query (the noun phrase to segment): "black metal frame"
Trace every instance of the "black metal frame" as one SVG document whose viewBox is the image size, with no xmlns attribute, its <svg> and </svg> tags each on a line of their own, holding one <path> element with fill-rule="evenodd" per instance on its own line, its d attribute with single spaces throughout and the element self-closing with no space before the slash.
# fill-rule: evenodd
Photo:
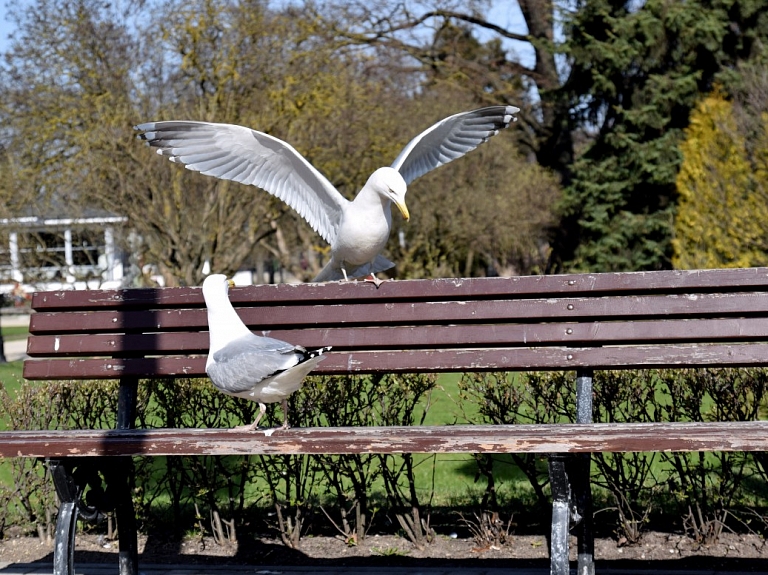
<svg viewBox="0 0 768 575">
<path fill-rule="evenodd" d="M 590 479 L 591 454 L 549 454 L 549 472 L 552 497 L 552 517 L 550 547 L 550 574 L 555 575 L 569 575 L 569 536 L 571 523 L 576 528 L 577 542 L 577 575 L 594 575 L 594 541 L 592 499 Z M 592 423 L 592 392 L 593 374 L 592 370 L 578 370 L 576 380 L 577 410 L 577 423 Z"/>
<path fill-rule="evenodd" d="M 135 515 L 131 496 L 132 480 L 132 461 L 130 457 L 103 458 L 84 458 L 70 457 L 59 459 L 46 459 L 60 503 L 56 527 L 53 569 L 53 575 L 75 575 L 74 557 L 77 522 L 78 517 L 89 521 L 97 521 L 103 518 L 105 512 L 114 510 L 117 518 L 119 546 L 119 575 L 138 575 L 138 547 Z M 117 429 L 132 429 L 135 425 L 136 403 L 138 378 L 125 378 L 120 381 L 118 401 Z M 91 490 L 83 497 L 89 485 Z"/>
</svg>

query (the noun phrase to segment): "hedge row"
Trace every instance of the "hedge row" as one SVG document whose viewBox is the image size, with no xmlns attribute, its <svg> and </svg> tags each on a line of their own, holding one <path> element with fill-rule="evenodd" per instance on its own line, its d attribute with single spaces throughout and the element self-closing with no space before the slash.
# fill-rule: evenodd
<svg viewBox="0 0 768 575">
<path fill-rule="evenodd" d="M 421 547 L 435 536 L 432 528 L 434 475 L 416 472 L 420 460 L 409 454 L 399 456 L 371 454 L 330 456 L 224 456 L 134 458 L 132 481 L 135 507 L 145 530 L 172 529 L 180 536 L 188 531 L 211 532 L 219 539 L 234 538 L 236 530 L 260 531 L 267 525 L 277 529 L 286 545 L 297 547 L 303 535 L 329 529 L 353 541 L 364 539 L 371 526 L 401 532 Z M 684 530 L 701 541 L 712 541 L 724 527 L 765 531 L 764 509 L 768 500 L 768 460 L 763 453 L 681 453 L 594 454 L 591 475 L 601 524 L 629 542 L 637 542 L 651 521 Z M 768 371 L 751 369 L 596 372 L 593 389 L 594 421 L 604 422 L 759 420 L 764 411 Z M 437 381 L 432 375 L 386 375 L 355 377 L 312 377 L 291 400 L 291 423 L 300 427 L 321 426 L 420 425 L 424 422 Z M 465 374 L 460 378 L 458 403 L 472 423 L 554 423 L 575 421 L 575 383 L 573 373 L 528 373 L 524 374 Z M 115 382 L 48 382 L 44 384 L 23 384 L 16 394 L 0 394 L 0 417 L 10 429 L 114 428 L 117 398 Z M 151 380 L 140 384 L 138 425 L 144 427 L 230 427 L 254 420 L 256 404 L 220 394 L 205 380 Z M 547 516 L 550 510 L 546 459 L 534 454 L 508 454 L 503 456 L 477 455 L 474 461 L 479 490 L 471 493 L 460 508 L 441 512 L 497 512 Z M 0 534 L 11 530 L 50 534 L 56 510 L 55 494 L 42 462 L 15 458 L 5 463 L 5 477 L 0 487 Z M 96 471 L 81 470 L 93 476 L 86 499 L 106 501 Z M 509 476 L 521 477 L 526 489 L 500 489 L 510 484 Z M 269 407 L 266 423 L 276 425 L 282 421 L 274 406 Z M 543 534 L 548 523 L 538 522 Z"/>
</svg>

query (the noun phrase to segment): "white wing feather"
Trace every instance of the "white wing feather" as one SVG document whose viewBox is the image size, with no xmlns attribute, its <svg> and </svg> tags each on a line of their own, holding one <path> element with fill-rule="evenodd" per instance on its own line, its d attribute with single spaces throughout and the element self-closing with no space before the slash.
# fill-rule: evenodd
<svg viewBox="0 0 768 575">
<path fill-rule="evenodd" d="M 348 202 L 329 181 L 289 144 L 265 133 L 236 125 L 189 121 L 164 121 L 140 124 L 134 128 L 143 132 L 139 137 L 172 161 L 184 164 L 187 169 L 215 177 L 258 187 L 284 201 L 308 222 L 310 226 L 330 244 L 334 242 L 344 207 Z"/>
<path fill-rule="evenodd" d="M 417 178 L 434 169 L 466 154 L 498 133 L 500 129 L 506 128 L 520 109 L 513 106 L 494 106 L 453 115 L 438 122 L 409 142 L 390 166 L 399 171 L 408 185 Z"/>
</svg>

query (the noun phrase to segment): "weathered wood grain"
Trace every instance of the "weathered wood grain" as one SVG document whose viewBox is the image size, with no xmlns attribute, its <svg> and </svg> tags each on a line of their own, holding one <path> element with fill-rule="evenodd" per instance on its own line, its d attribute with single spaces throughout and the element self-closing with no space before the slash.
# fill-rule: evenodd
<svg viewBox="0 0 768 575">
<path fill-rule="evenodd" d="M 478 372 L 489 371 L 568 370 L 580 368 L 606 369 L 720 367 L 752 367 L 765 365 L 768 354 L 768 343 L 729 345 L 622 346 L 570 348 L 555 347 L 529 348 L 407 350 L 358 352 L 330 352 L 312 373 L 331 375 L 376 373 L 380 372 L 401 373 L 438 373 L 471 371 Z M 191 356 L 179 357 L 159 356 L 143 358 L 81 358 L 28 360 L 24 362 L 23 376 L 28 379 L 117 379 L 124 376 L 151 377 L 205 377 L 205 356 Z"/>
<path fill-rule="evenodd" d="M 714 294 L 593 297 L 530 299 L 512 299 L 437 301 L 429 299 L 421 301 L 397 302 L 388 301 L 355 303 L 339 303 L 331 300 L 315 305 L 240 307 L 238 313 L 245 323 L 254 330 L 310 326 L 317 327 L 475 324 L 482 323 L 572 321 L 667 319 L 683 318 L 746 317 L 768 314 L 768 292 Z M 174 308 L 170 309 L 135 309 L 96 311 L 39 312 L 30 317 L 31 334 L 100 333 L 115 333 L 149 331 L 207 330 L 207 315 L 203 308 L 187 309 Z"/>
<path fill-rule="evenodd" d="M 690 270 L 510 277 L 506 278 L 446 278 L 427 280 L 405 280 L 384 283 L 378 289 L 370 283 L 339 283 L 287 285 L 263 285 L 234 288 L 230 294 L 234 303 L 256 301 L 268 302 L 321 302 L 328 299 L 353 301 L 376 300 L 383 298 L 406 299 L 422 297 L 425 290 L 430 292 L 435 300 L 489 297 L 511 294 L 520 297 L 557 294 L 644 293 L 662 292 L 666 293 L 746 291 L 768 291 L 768 268 L 744 268 L 740 269 Z M 32 308 L 39 310 L 72 310 L 79 309 L 144 307 L 150 304 L 173 307 L 203 306 L 202 295 L 199 288 L 170 288 L 161 290 L 145 289 L 38 292 L 33 295 Z"/>
<path fill-rule="evenodd" d="M 0 432 L 0 457 L 80 457 L 124 455 L 175 455 L 288 454 L 409 453 L 555 453 L 665 451 L 768 451 L 768 422 L 728 423 L 581 424 L 494 426 L 442 426 L 276 429 L 248 432 L 239 430 L 201 429 L 31 431 Z"/>
<path fill-rule="evenodd" d="M 330 345 L 337 351 L 364 351 L 408 348 L 417 345 L 423 348 L 521 347 L 551 345 L 581 346 L 687 342 L 691 343 L 768 341 L 768 318 L 729 318 L 676 321 L 665 320 L 564 323 L 399 326 L 384 326 L 374 329 L 358 329 L 349 327 L 286 329 L 255 331 L 261 335 L 267 335 L 307 347 Z M 29 338 L 27 352 L 29 356 L 138 356 L 150 354 L 208 353 L 208 331 L 193 332 L 165 332 L 141 334 L 83 334 L 39 335 Z"/>
</svg>

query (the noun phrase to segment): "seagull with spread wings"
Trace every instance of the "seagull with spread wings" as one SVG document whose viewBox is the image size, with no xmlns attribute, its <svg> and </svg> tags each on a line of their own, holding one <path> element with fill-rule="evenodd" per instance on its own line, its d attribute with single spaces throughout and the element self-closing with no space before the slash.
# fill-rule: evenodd
<svg viewBox="0 0 768 575">
<path fill-rule="evenodd" d="M 324 347 L 310 350 L 273 338 L 258 336 L 252 333 L 236 313 L 228 297 L 228 291 L 233 282 L 220 273 L 207 276 L 203 283 L 203 294 L 207 309 L 209 329 L 209 353 L 206 364 L 206 372 L 216 387 L 225 394 L 245 398 L 259 403 L 260 410 L 254 422 L 242 428 L 255 431 L 266 410 L 266 403 L 281 402 L 284 416 L 283 429 L 289 427 L 287 399 L 294 392 L 299 389 L 306 375 L 328 356 L 322 355 L 332 348 Z"/>
<path fill-rule="evenodd" d="M 318 282 L 372 276 L 374 283 L 380 284 L 374 275 L 396 265 L 381 255 L 391 231 L 391 203 L 396 204 L 406 221 L 410 217 L 405 201 L 407 186 L 418 177 L 471 151 L 508 126 L 520 109 L 513 106 L 493 106 L 452 115 L 438 122 L 411 140 L 390 166 L 377 169 L 352 201 L 347 200 L 325 177 L 288 143 L 264 133 L 238 125 L 190 121 L 163 121 L 140 124 L 134 128 L 142 132 L 138 137 L 174 162 L 184 164 L 187 169 L 218 178 L 256 186 L 284 201 L 308 222 L 331 246 L 331 259 L 314 280 Z"/>
</svg>

